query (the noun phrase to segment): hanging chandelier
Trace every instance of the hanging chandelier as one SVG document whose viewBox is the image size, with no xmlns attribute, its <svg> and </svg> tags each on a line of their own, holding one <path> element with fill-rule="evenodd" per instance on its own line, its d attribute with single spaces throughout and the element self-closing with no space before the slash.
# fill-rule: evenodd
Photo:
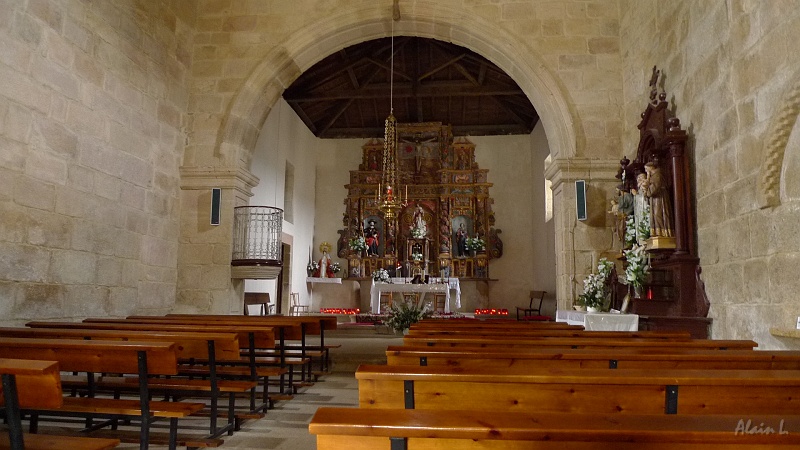
<svg viewBox="0 0 800 450">
<path fill-rule="evenodd" d="M 382 158 L 383 170 L 377 193 L 378 197 L 378 208 L 387 220 L 393 220 L 404 205 L 398 188 L 397 169 L 397 121 L 393 114 L 394 37 L 393 26 L 394 20 L 399 20 L 399 9 L 395 0 L 395 10 L 393 14 L 391 37 L 390 72 L 390 112 L 385 121 L 384 146 Z"/>
</svg>

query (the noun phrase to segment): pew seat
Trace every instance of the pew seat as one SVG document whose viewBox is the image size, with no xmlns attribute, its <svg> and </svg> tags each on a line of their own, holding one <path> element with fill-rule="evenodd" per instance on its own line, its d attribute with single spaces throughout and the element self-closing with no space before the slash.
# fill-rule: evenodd
<svg viewBox="0 0 800 450">
<path fill-rule="evenodd" d="M 383 410 L 379 415 L 368 409 L 323 407 L 318 409 L 309 426 L 309 431 L 317 436 L 317 450 L 329 450 L 346 448 L 350 450 L 381 450 L 496 449 L 501 450 L 556 449 L 585 450 L 604 449 L 637 450 L 641 449 L 656 450 L 788 449 L 800 447 L 800 416 L 761 416 L 745 417 L 733 415 L 699 416 L 576 414 L 508 413 L 473 410 L 444 412 L 440 411 L 399 409 Z"/>
</svg>

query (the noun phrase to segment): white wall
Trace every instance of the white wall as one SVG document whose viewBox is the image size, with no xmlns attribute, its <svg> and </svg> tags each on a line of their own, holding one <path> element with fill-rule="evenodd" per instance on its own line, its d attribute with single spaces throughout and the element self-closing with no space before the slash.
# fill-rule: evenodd
<svg viewBox="0 0 800 450">
<path fill-rule="evenodd" d="M 308 129 L 285 101 L 281 99 L 273 108 L 268 116 L 262 129 L 255 150 L 251 168 L 252 173 L 260 178 L 260 183 L 254 190 L 254 195 L 250 200 L 250 205 L 258 205 L 284 207 L 284 187 L 285 167 L 287 161 L 294 166 L 295 181 L 294 188 L 294 215 L 292 224 L 284 220 L 283 224 L 284 242 L 289 241 L 293 244 L 290 267 L 284 267 L 284 277 L 289 276 L 290 292 L 300 292 L 301 303 L 308 304 L 309 299 L 305 281 L 306 268 L 314 234 L 315 212 L 315 195 L 317 155 L 326 153 L 324 149 L 329 143 L 316 138 Z M 245 280 L 245 292 L 268 292 L 274 303 L 277 293 L 277 284 L 275 280 Z M 288 314 L 288 305 L 283 303 L 283 312 Z"/>
</svg>

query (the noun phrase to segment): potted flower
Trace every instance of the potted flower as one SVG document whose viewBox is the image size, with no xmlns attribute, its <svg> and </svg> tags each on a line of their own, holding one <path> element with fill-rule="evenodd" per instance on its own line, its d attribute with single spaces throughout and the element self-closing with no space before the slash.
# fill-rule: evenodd
<svg viewBox="0 0 800 450">
<path fill-rule="evenodd" d="M 349 245 L 350 250 L 359 255 L 367 249 L 366 242 L 365 238 L 363 236 L 359 236 L 351 239 L 350 238 Z"/>
<path fill-rule="evenodd" d="M 389 272 L 382 268 L 379 268 L 372 273 L 372 278 L 375 283 L 387 283 L 390 281 Z"/>
<path fill-rule="evenodd" d="M 412 238 L 421 239 L 425 238 L 427 233 L 427 232 L 424 228 L 415 227 L 410 230 L 410 234 Z"/>
<path fill-rule="evenodd" d="M 635 298 L 641 298 L 641 290 L 643 286 L 646 275 L 649 269 L 647 262 L 646 247 L 642 244 L 636 244 L 631 249 L 624 252 L 626 262 L 624 283 L 634 288 Z"/>
<path fill-rule="evenodd" d="M 609 261 L 605 258 L 601 258 L 597 267 L 598 273 L 594 273 L 587 276 L 584 280 L 584 290 L 578 299 L 578 303 L 585 305 L 588 312 L 594 312 L 599 311 L 605 308 L 608 294 L 607 281 L 613 267 L 613 263 Z"/>
<path fill-rule="evenodd" d="M 466 248 L 474 253 L 474 252 L 485 251 L 485 241 L 477 236 L 470 238 L 466 238 Z"/>
<path fill-rule="evenodd" d="M 386 321 L 386 325 L 396 332 L 404 332 L 413 324 L 418 322 L 424 318 L 430 316 L 429 305 L 419 305 L 415 303 L 398 302 L 393 304 L 390 308 L 389 317 Z"/>
<path fill-rule="evenodd" d="M 313 277 L 318 270 L 319 269 L 319 265 L 317 261 L 312 260 L 308 262 L 307 269 L 307 276 L 309 277 Z"/>
</svg>

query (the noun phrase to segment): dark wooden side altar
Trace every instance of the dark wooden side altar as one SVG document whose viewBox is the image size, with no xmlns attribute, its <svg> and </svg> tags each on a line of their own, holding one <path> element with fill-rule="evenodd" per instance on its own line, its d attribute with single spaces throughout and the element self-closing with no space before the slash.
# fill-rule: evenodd
<svg viewBox="0 0 800 450">
<path fill-rule="evenodd" d="M 654 67 L 651 82 L 650 100 L 639 124 L 640 138 L 635 158 L 631 161 L 626 158 L 622 159 L 618 176 L 626 192 L 636 188 L 637 175 L 644 172 L 644 165 L 652 161 L 658 166 L 669 185 L 674 223 L 674 237 L 665 245 L 651 238 L 648 242 L 647 252 L 650 258 L 650 270 L 640 298 L 632 298 L 628 312 L 640 314 L 640 330 L 688 330 L 696 337 L 708 337 L 711 319 L 707 317 L 709 305 L 704 286 L 700 278 L 701 269 L 697 255 L 695 211 L 687 145 L 687 134 L 681 127 L 680 121 L 669 108 L 665 92 L 659 92 L 658 85 L 660 72 Z M 611 302 L 619 308 L 628 289 L 614 276 Z"/>
<path fill-rule="evenodd" d="M 402 207 L 395 220 L 387 221 L 380 212 L 377 196 L 383 168 L 383 141 L 375 138 L 362 146 L 362 161 L 357 170 L 351 170 L 342 228 L 339 232 L 337 255 L 348 260 L 348 276 L 353 278 L 368 277 L 376 269 L 383 268 L 396 276 L 411 276 L 416 273 L 433 276 L 489 279 L 489 260 L 502 257 L 502 242 L 497 235 L 502 231 L 494 227 L 495 219 L 487 179 L 488 170 L 480 168 L 475 160 L 475 145 L 465 138 L 454 138 L 450 126 L 434 123 L 397 124 L 397 185 L 394 192 L 403 200 Z M 351 251 L 349 244 L 351 239 L 367 235 L 377 235 L 377 246 L 362 252 Z M 464 247 L 466 238 L 484 239 L 486 248 L 472 252 Z M 413 235 L 412 231 L 420 219 L 426 228 L 424 236 Z"/>
</svg>

